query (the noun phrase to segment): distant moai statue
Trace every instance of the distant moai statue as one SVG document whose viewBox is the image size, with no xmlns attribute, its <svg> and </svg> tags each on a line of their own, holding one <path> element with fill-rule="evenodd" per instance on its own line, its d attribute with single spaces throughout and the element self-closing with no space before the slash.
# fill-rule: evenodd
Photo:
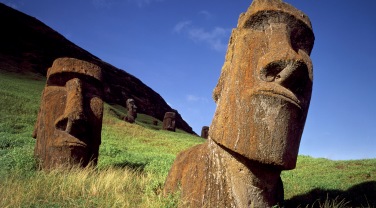
<svg viewBox="0 0 376 208">
<path fill-rule="evenodd" d="M 158 120 L 154 119 L 156 120 L 153 120 L 153 125 L 156 126 L 158 125 Z"/>
<path fill-rule="evenodd" d="M 209 135 L 209 127 L 207 126 L 203 126 L 201 132 L 201 137 L 207 139 Z"/>
<path fill-rule="evenodd" d="M 311 60 L 309 56 L 314 45 L 314 36 L 310 21 L 306 15 L 292 6 L 279 0 L 254 0 L 247 12 L 240 15 L 237 28 L 232 31 L 225 60 L 219 80 L 213 94 L 217 107 L 210 129 L 208 141 L 180 153 L 172 165 L 164 186 L 164 194 L 180 191 L 182 201 L 187 202 L 182 206 L 189 207 L 270 207 L 276 205 L 282 205 L 284 197 L 283 185 L 280 175 L 281 171 L 295 169 L 301 137 L 307 114 L 312 92 L 313 69 Z"/>
<path fill-rule="evenodd" d="M 137 106 L 135 105 L 135 101 L 132 99 L 127 99 L 126 103 L 127 109 L 127 116 L 123 119 L 126 121 L 130 123 L 134 123 L 136 118 L 137 118 Z"/>
<path fill-rule="evenodd" d="M 176 113 L 174 112 L 166 112 L 163 120 L 163 130 L 174 131 L 175 133 L 176 126 L 175 121 L 176 117 Z"/>
<path fill-rule="evenodd" d="M 93 165 L 97 165 L 99 147 L 101 143 L 101 134 L 103 111 L 103 105 L 102 96 L 103 92 L 101 68 L 91 63 L 73 58 L 59 58 L 54 61 L 52 67 L 48 69 L 47 76 L 47 81 L 42 94 L 41 103 L 39 112 L 33 135 L 36 140 L 34 154 L 41 169 L 48 169 L 58 167 L 70 167 L 76 165 L 87 166 L 91 161 Z"/>
</svg>

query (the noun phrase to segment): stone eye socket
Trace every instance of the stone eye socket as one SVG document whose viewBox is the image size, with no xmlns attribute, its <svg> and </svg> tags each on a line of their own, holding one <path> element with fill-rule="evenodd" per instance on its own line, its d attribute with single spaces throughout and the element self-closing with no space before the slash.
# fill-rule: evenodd
<svg viewBox="0 0 376 208">
<path fill-rule="evenodd" d="M 309 56 L 313 47 L 314 39 L 314 35 L 311 29 L 305 23 L 298 19 L 294 16 L 280 11 L 260 11 L 252 16 L 245 22 L 244 28 L 248 28 L 254 30 L 260 31 L 264 31 L 268 28 L 270 28 L 271 24 L 277 24 L 279 23 L 286 24 L 289 30 L 291 46 L 297 53 L 300 50 L 304 50 Z"/>
<path fill-rule="evenodd" d="M 298 49 L 304 50 L 309 56 L 311 52 L 313 47 L 314 40 L 314 36 L 312 32 L 308 27 L 304 25 L 301 25 L 297 27 L 290 28 L 290 33 L 291 47 L 297 52 L 300 50 Z"/>
<path fill-rule="evenodd" d="M 65 73 L 62 73 L 54 74 L 49 77 L 47 81 L 47 85 L 50 86 L 65 86 L 68 81 L 72 79 L 77 78 L 85 83 L 86 83 L 93 86 L 95 88 L 102 89 L 103 87 L 102 83 L 98 80 L 89 76 L 80 73 L 76 73 L 69 72 Z"/>
</svg>

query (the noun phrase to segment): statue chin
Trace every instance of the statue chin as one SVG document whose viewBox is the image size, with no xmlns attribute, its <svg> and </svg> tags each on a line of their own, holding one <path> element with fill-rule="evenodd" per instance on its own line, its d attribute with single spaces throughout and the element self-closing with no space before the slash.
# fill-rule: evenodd
<svg viewBox="0 0 376 208">
<path fill-rule="evenodd" d="M 264 164 L 269 164 L 285 170 L 295 168 L 299 147 L 305 121 L 306 113 L 294 102 L 289 99 L 287 99 L 283 96 L 270 94 L 253 94 L 250 99 L 250 103 L 252 111 L 250 121 L 249 119 L 250 131 L 251 131 L 247 138 L 251 138 L 251 145 L 254 152 L 249 152 L 248 159 L 256 160 Z"/>
<path fill-rule="evenodd" d="M 72 164 L 80 164 L 84 166 L 88 165 L 89 159 L 87 153 L 87 148 L 81 145 L 71 144 L 66 144 L 68 145 L 58 146 L 54 145 L 49 148 L 49 151 L 51 156 L 51 160 L 49 164 L 54 166 L 56 167 L 61 166 L 65 167 L 66 166 L 71 167 Z"/>
<path fill-rule="evenodd" d="M 79 139 L 63 131 L 56 130 L 55 134 L 58 135 L 55 139 L 56 142 L 48 148 L 48 155 L 52 156 L 50 164 L 65 165 L 82 163 L 82 165 L 87 165 L 88 161 L 88 152 L 89 150 L 87 144 Z"/>
</svg>

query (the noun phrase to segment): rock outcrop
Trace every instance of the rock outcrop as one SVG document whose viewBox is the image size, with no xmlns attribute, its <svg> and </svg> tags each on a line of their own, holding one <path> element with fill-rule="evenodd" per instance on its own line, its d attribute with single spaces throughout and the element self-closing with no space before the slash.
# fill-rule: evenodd
<svg viewBox="0 0 376 208">
<path fill-rule="evenodd" d="M 29 16 L 0 3 L 0 23 L 1 27 L 0 38 L 0 70 L 4 70 L 21 73 L 37 73 L 42 75 L 46 75 L 48 67 L 50 67 L 55 59 L 65 57 L 70 57 L 86 61 L 94 64 L 102 68 L 104 91 L 105 89 L 104 101 L 111 104 L 117 104 L 125 107 L 126 99 L 133 98 L 137 104 L 138 112 L 149 115 L 163 121 L 165 112 L 175 111 L 176 115 L 176 127 L 181 129 L 189 133 L 195 134 L 190 126 L 184 121 L 179 113 L 170 107 L 160 95 L 134 76 L 107 63 L 71 42 L 55 31 L 35 18 Z"/>
<path fill-rule="evenodd" d="M 314 37 L 310 21 L 306 15 L 290 5 L 279 0 L 254 0 L 246 12 L 240 15 L 237 28 L 232 31 L 225 60 L 218 83 L 212 94 L 217 105 L 216 111 L 209 132 L 209 137 L 207 142 L 180 153 L 175 160 L 166 180 L 164 190 L 165 194 L 179 190 L 186 207 L 270 207 L 283 204 L 283 186 L 280 176 L 281 171 L 295 168 L 301 138 L 311 97 L 313 76 L 313 67 L 309 56 L 313 47 Z"/>
</svg>

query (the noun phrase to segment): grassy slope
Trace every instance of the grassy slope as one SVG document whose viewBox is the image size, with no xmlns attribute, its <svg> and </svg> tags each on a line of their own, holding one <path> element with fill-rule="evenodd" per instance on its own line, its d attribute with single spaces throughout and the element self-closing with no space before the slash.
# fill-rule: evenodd
<svg viewBox="0 0 376 208">
<path fill-rule="evenodd" d="M 0 178 L 0 207 L 28 207 L 32 206 L 43 207 L 174 207 L 179 203 L 176 196 L 165 199 L 161 195 L 161 189 L 170 167 L 177 153 L 192 146 L 204 142 L 199 138 L 186 134 L 181 131 L 169 132 L 159 130 L 161 126 L 161 120 L 158 126 L 152 126 L 152 118 L 139 113 L 136 124 L 129 124 L 120 120 L 126 110 L 122 107 L 105 105 L 105 110 L 102 133 L 102 141 L 98 169 L 87 168 L 83 170 L 77 169 L 69 171 L 55 171 L 48 173 L 35 171 L 35 164 L 32 156 L 34 143 L 31 135 L 39 106 L 39 100 L 44 84 L 44 78 L 27 75 L 21 76 L 0 71 Z M 313 204 L 318 207 L 324 204 L 325 198 L 336 199 L 338 205 L 343 198 L 354 206 L 376 206 L 376 160 L 336 161 L 299 156 L 297 167 L 294 171 L 283 172 L 282 177 L 284 182 L 286 203 L 287 207 L 305 206 L 305 204 Z"/>
<path fill-rule="evenodd" d="M 376 207 L 376 159 L 343 161 L 336 161 L 320 158 L 314 158 L 306 156 L 299 156 L 296 169 L 289 171 L 284 171 L 282 174 L 282 178 L 284 183 L 286 203 L 287 207 L 296 207 L 301 204 L 304 208 L 306 204 L 318 204 L 319 202 L 323 203 L 327 198 L 334 199 L 337 197 L 338 202 L 343 199 L 348 202 L 348 206 L 355 207 L 370 207 L 368 206 Z"/>
</svg>

